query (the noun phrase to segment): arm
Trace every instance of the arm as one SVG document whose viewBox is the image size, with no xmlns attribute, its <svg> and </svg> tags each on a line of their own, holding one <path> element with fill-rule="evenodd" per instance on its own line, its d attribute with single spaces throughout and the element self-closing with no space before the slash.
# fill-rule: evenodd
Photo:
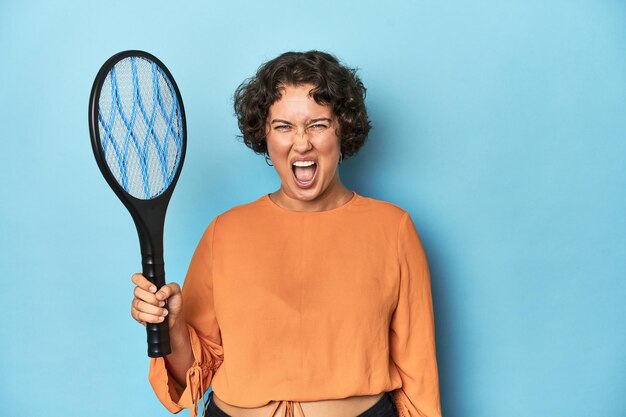
<svg viewBox="0 0 626 417">
<path fill-rule="evenodd" d="M 201 239 L 193 255 L 182 289 L 182 314 L 171 327 L 172 353 L 163 358 L 154 358 L 150 360 L 149 380 L 158 398 L 169 411 L 177 413 L 184 408 L 190 408 L 190 417 L 196 417 L 198 403 L 210 385 L 214 374 L 223 361 L 223 352 L 220 329 L 216 319 L 214 308 L 212 271 L 212 247 L 216 218 L 208 227 Z"/>
<path fill-rule="evenodd" d="M 391 357 L 402 379 L 402 387 L 394 390 L 393 394 L 400 417 L 441 417 L 437 363 L 436 357 L 434 320 L 429 271 L 425 255 L 417 233 L 408 213 L 405 213 L 400 223 L 398 238 L 398 252 L 400 272 L 400 286 L 398 302 L 391 321 L 390 343 Z"/>
<path fill-rule="evenodd" d="M 191 343 L 186 323 L 179 318 L 174 326 L 170 328 L 171 353 L 165 357 L 165 365 L 168 371 L 180 388 L 186 387 L 186 374 L 188 369 L 193 365 L 194 359 Z"/>
</svg>

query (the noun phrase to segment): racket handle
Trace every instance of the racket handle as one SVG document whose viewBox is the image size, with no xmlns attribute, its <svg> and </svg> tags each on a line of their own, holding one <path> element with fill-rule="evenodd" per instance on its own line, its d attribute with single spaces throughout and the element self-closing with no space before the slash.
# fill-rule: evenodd
<svg viewBox="0 0 626 417">
<path fill-rule="evenodd" d="M 167 315 L 162 323 L 147 323 L 146 328 L 147 332 L 148 356 L 152 358 L 156 358 L 165 356 L 171 353 L 169 334 L 168 320 Z"/>
<path fill-rule="evenodd" d="M 164 321 L 160 323 L 147 323 L 146 327 L 148 350 L 148 356 L 152 358 L 156 358 L 165 356 L 171 353 L 170 339 L 169 334 L 168 316 L 165 316 Z M 159 290 L 165 283 L 165 278 L 164 263 L 162 257 L 143 256 L 142 262 L 143 270 L 143 275 L 155 285 Z M 167 301 L 165 307 L 167 309 Z"/>
</svg>

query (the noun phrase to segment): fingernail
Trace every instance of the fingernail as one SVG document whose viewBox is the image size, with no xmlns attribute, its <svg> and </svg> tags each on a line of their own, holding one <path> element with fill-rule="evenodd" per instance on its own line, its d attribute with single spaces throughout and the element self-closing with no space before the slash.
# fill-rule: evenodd
<svg viewBox="0 0 626 417">
<path fill-rule="evenodd" d="M 149 290 L 154 293 L 155 291 L 156 293 L 157 288 L 154 286 L 150 286 Z"/>
<path fill-rule="evenodd" d="M 164 301 L 160 301 L 159 304 L 160 308 L 161 307 L 165 306 L 165 302 Z"/>
<path fill-rule="evenodd" d="M 163 316 L 167 316 L 168 314 L 168 310 L 166 309 L 164 309 Z"/>
</svg>

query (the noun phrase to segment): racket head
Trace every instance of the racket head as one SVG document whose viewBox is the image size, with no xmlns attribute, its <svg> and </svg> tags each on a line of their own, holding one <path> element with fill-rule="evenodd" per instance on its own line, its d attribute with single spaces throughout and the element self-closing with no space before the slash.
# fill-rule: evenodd
<svg viewBox="0 0 626 417">
<path fill-rule="evenodd" d="M 130 50 L 115 54 L 104 63 L 94 80 L 89 103 L 89 124 L 92 148 L 98 165 L 107 182 L 133 215 L 145 217 L 145 211 L 153 211 L 156 206 L 164 206 L 162 215 L 180 175 L 186 153 L 187 135 L 185 112 L 181 95 L 175 80 L 165 65 L 156 57 L 144 51 Z"/>
</svg>

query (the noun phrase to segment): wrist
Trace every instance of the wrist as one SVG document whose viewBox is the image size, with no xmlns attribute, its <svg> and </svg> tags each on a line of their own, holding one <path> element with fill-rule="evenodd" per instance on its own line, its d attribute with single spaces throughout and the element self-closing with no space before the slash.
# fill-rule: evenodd
<svg viewBox="0 0 626 417">
<path fill-rule="evenodd" d="M 170 343 L 173 350 L 177 350 L 177 348 L 184 347 L 190 344 L 189 333 L 185 320 L 179 317 L 177 319 L 169 323 Z"/>
</svg>

